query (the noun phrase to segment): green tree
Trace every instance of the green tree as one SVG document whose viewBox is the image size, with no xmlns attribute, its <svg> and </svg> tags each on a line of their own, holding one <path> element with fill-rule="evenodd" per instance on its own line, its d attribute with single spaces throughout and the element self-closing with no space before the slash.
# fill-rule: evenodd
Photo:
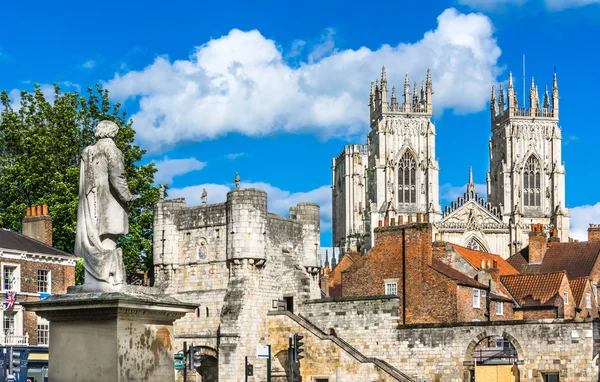
<svg viewBox="0 0 600 382">
<path fill-rule="evenodd" d="M 0 225 L 18 231 L 27 206 L 49 204 L 49 212 L 53 219 L 53 238 L 55 247 L 73 254 L 76 228 L 80 163 L 80 154 L 85 147 L 95 143 L 94 128 L 99 121 L 106 119 L 117 123 L 121 128 L 115 142 L 124 155 L 126 174 L 131 191 L 143 197 L 130 205 L 129 234 L 118 243 L 123 250 L 125 267 L 128 274 L 137 270 L 146 270 L 152 266 L 152 206 L 158 199 L 158 188 L 152 185 L 156 169 L 153 163 L 146 165 L 138 165 L 146 151 L 134 144 L 135 133 L 131 120 L 126 120 L 126 114 L 119 103 L 110 104 L 108 91 L 97 85 L 82 94 L 78 92 L 63 92 L 54 84 L 54 100 L 48 101 L 37 84 L 32 92 L 21 91 L 19 108 L 12 105 L 6 90 L 1 93 L 2 110 L 0 114 Z"/>
</svg>

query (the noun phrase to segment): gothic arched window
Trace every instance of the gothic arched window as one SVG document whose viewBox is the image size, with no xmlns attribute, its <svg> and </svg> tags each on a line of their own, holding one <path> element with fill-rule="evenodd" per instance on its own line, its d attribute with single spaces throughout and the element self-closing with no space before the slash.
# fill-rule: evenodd
<svg viewBox="0 0 600 382">
<path fill-rule="evenodd" d="M 475 238 L 471 238 L 466 247 L 470 249 L 480 251 L 481 249 L 481 247 L 479 243 Z"/>
<path fill-rule="evenodd" d="M 539 207 L 541 203 L 540 165 L 538 160 L 532 154 L 528 159 L 523 170 L 523 196 L 524 206 L 531 207 Z"/>
<path fill-rule="evenodd" d="M 416 158 L 409 152 L 407 150 L 400 160 L 398 164 L 398 200 L 399 204 L 412 204 L 416 203 Z"/>
</svg>

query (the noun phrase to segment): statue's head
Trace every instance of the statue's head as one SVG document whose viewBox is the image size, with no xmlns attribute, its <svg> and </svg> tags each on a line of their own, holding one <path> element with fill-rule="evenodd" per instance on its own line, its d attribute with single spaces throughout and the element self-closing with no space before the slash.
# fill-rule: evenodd
<svg viewBox="0 0 600 382">
<path fill-rule="evenodd" d="M 119 128 L 117 124 L 111 121 L 105 120 L 99 122 L 96 127 L 95 134 L 96 139 L 109 138 L 113 138 L 117 135 Z"/>
</svg>

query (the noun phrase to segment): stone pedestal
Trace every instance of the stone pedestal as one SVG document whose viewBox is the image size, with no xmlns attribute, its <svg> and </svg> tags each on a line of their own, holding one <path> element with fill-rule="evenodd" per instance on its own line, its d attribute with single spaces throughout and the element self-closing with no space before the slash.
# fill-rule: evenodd
<svg viewBox="0 0 600 382">
<path fill-rule="evenodd" d="M 187 313 L 195 311 L 196 305 L 182 303 L 174 299 L 156 294 L 152 295 L 124 291 L 108 293 L 76 293 L 52 296 L 42 301 L 24 303 L 25 308 L 50 321 L 49 366 L 49 381 L 73 382 L 140 381 L 175 381 L 175 375 L 173 354 L 181 349 L 174 349 L 173 332 L 173 322 Z M 135 288 L 139 290 L 153 288 Z"/>
</svg>

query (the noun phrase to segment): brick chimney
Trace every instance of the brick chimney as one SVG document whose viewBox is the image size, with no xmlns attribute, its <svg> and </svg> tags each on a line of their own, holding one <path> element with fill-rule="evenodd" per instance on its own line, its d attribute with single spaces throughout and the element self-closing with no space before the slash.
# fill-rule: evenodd
<svg viewBox="0 0 600 382">
<path fill-rule="evenodd" d="M 541 263 L 547 247 L 547 238 L 544 232 L 542 224 L 532 224 L 531 229 L 529 233 L 529 263 Z"/>
<path fill-rule="evenodd" d="M 588 241 L 591 242 L 600 242 L 600 224 L 590 224 L 589 228 L 588 229 Z"/>
<path fill-rule="evenodd" d="M 48 205 L 44 204 L 43 206 L 37 206 L 27 207 L 26 214 L 22 222 L 22 234 L 52 247 L 52 219 L 48 213 Z"/>
</svg>

